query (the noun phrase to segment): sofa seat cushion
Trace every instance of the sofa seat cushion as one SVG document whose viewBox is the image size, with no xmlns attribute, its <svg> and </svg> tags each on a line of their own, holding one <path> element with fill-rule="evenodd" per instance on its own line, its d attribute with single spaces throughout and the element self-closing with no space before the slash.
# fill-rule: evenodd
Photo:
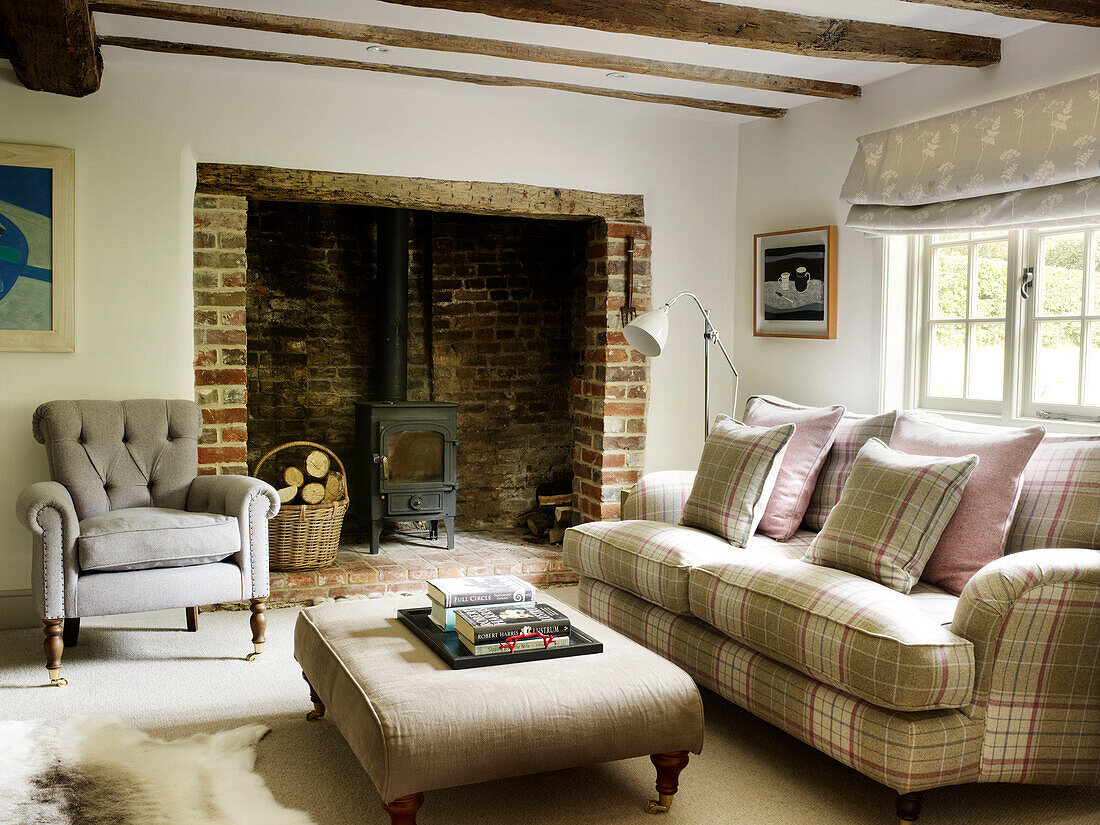
<svg viewBox="0 0 1100 825">
<path fill-rule="evenodd" d="M 956 597 L 940 593 L 903 594 L 854 574 L 772 554 L 745 552 L 721 561 L 701 564 L 690 572 L 689 600 L 692 613 L 731 638 L 813 678 L 887 709 L 914 711 L 964 707 L 971 698 L 975 676 L 973 644 L 942 625 L 949 612 L 944 603 Z"/>
<path fill-rule="evenodd" d="M 563 543 L 563 560 L 566 565 L 581 574 L 611 584 L 675 613 L 691 615 L 688 599 L 689 571 L 693 565 L 728 558 L 748 551 L 731 547 L 727 541 L 703 530 L 651 521 L 631 520 L 586 523 L 567 530 Z"/>
<path fill-rule="evenodd" d="M 80 521 L 80 536 L 77 542 L 78 562 L 83 572 L 111 572 L 188 566 L 224 560 L 240 550 L 241 538 L 237 518 L 209 513 L 195 513 L 155 507 L 139 507 L 111 511 Z"/>
</svg>

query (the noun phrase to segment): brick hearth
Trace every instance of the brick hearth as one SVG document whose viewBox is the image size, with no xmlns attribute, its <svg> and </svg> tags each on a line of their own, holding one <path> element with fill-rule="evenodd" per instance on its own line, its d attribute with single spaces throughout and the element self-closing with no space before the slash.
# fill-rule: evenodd
<svg viewBox="0 0 1100 825">
<path fill-rule="evenodd" d="M 369 545 L 343 545 L 336 561 L 331 567 L 315 571 L 293 572 L 271 572 L 271 603 L 275 605 L 311 603 L 317 599 L 365 595 L 389 592 L 425 592 L 427 579 L 438 577 L 507 574 L 517 575 L 537 586 L 577 583 L 577 574 L 565 568 L 561 558 L 561 548 L 553 545 L 531 543 L 524 540 L 522 531 L 517 529 L 458 532 L 453 551 L 412 532 L 395 532 L 387 535 L 381 545 L 381 552 L 375 556 L 368 555 Z"/>
</svg>

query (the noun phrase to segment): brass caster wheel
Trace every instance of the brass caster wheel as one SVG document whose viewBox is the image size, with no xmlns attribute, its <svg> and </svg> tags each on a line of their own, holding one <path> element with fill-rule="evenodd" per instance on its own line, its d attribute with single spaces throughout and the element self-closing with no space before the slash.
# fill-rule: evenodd
<svg viewBox="0 0 1100 825">
<path fill-rule="evenodd" d="M 50 681 L 50 685 L 56 687 L 61 687 L 69 685 L 67 679 L 60 677 L 60 668 L 48 668 L 48 673 Z"/>
<path fill-rule="evenodd" d="M 658 800 L 650 800 L 645 807 L 645 811 L 649 814 L 659 814 L 669 812 L 673 798 L 671 794 L 659 794 Z"/>
<path fill-rule="evenodd" d="M 308 712 L 306 716 L 307 721 L 316 721 L 323 718 L 325 714 L 324 710 L 315 709 Z"/>
<path fill-rule="evenodd" d="M 255 651 L 249 654 L 245 658 L 246 661 L 253 661 L 261 655 L 263 651 L 264 643 L 254 643 Z"/>
<path fill-rule="evenodd" d="M 63 687 L 68 685 L 67 679 L 63 678 L 59 678 L 55 679 L 51 679 L 50 684 L 55 687 Z"/>
</svg>

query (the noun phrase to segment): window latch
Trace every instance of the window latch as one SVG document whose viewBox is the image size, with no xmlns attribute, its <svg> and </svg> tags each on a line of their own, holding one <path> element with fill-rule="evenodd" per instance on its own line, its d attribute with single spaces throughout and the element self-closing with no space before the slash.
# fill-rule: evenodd
<svg viewBox="0 0 1100 825">
<path fill-rule="evenodd" d="M 1034 283 L 1035 272 L 1033 267 L 1024 267 L 1020 291 L 1021 297 L 1026 300 L 1030 299 L 1031 295 L 1031 290 Z"/>
</svg>

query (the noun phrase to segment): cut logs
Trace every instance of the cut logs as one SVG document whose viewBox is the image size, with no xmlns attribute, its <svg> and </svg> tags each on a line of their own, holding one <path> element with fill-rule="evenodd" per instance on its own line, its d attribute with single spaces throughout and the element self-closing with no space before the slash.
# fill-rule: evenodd
<svg viewBox="0 0 1100 825">
<path fill-rule="evenodd" d="M 336 471 L 330 471 L 326 477 L 323 501 L 328 502 L 338 501 L 343 499 L 345 492 L 345 483 L 343 475 Z"/>
<path fill-rule="evenodd" d="M 565 531 L 573 525 L 574 512 L 572 506 L 571 480 L 540 485 L 536 491 L 537 507 L 522 515 L 520 523 L 528 528 L 528 541 L 560 544 L 563 540 Z"/>
<path fill-rule="evenodd" d="M 319 450 L 314 450 L 307 455 L 305 463 L 305 470 L 311 477 L 319 479 L 326 477 L 330 470 L 331 466 L 331 462 L 329 456 L 325 453 Z"/>
<path fill-rule="evenodd" d="M 286 487 L 281 488 L 277 491 L 281 504 L 287 504 L 293 501 L 297 496 L 300 488 L 296 485 L 291 485 Z"/>
<path fill-rule="evenodd" d="M 325 486 L 318 482 L 312 482 L 303 486 L 300 491 L 300 495 L 303 502 L 307 504 L 317 504 L 323 501 L 325 494 Z"/>
<path fill-rule="evenodd" d="M 292 466 L 287 466 L 283 472 L 283 480 L 288 487 L 300 487 L 304 482 L 304 474 L 298 467 Z"/>
</svg>

